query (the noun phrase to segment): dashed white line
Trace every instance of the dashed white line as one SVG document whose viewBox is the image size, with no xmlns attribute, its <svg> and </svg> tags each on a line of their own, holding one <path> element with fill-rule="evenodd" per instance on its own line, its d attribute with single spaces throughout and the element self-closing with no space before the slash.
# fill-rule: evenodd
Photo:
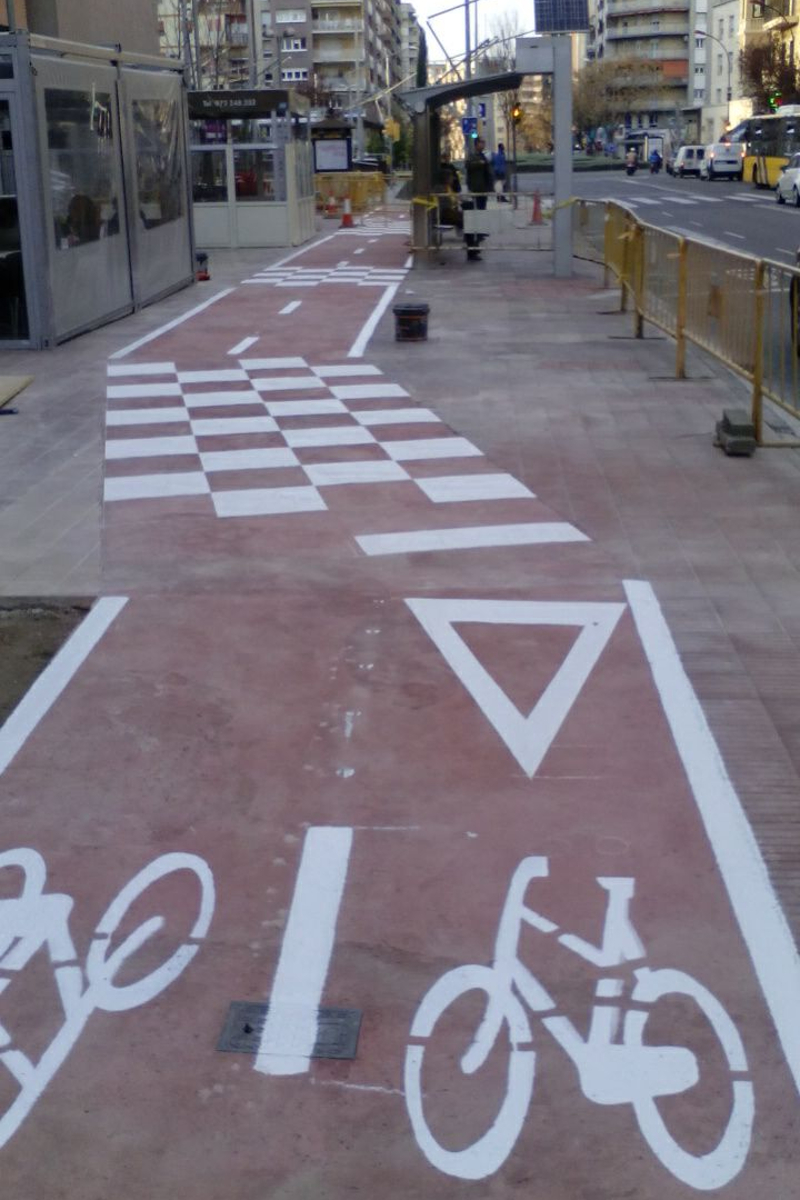
<svg viewBox="0 0 800 1200">
<path fill-rule="evenodd" d="M 723 231 L 723 236 L 732 237 L 739 240 L 746 240 L 745 235 L 741 235 L 732 231 Z"/>
<path fill-rule="evenodd" d="M 252 336 L 243 340 L 227 352 L 229 356 L 238 356 L 244 353 L 259 340 L 257 336 Z"/>
<path fill-rule="evenodd" d="M 298 300 L 295 300 L 286 305 L 282 310 L 281 308 L 279 315 L 288 315 L 297 310 L 302 305 L 302 301 Z"/>
</svg>

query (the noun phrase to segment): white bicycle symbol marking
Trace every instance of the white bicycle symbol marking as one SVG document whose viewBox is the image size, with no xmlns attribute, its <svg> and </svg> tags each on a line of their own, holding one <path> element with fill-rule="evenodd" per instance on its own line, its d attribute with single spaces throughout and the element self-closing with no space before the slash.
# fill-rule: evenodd
<svg viewBox="0 0 800 1200">
<path fill-rule="evenodd" d="M 576 1066 L 582 1090 L 587 1099 L 602 1105 L 632 1104 L 642 1134 L 659 1160 L 678 1179 L 699 1191 L 723 1187 L 740 1172 L 749 1152 L 754 1114 L 753 1087 L 748 1079 L 733 1079 L 731 1115 L 718 1145 L 708 1154 L 696 1155 L 682 1148 L 669 1131 L 656 1104 L 657 1097 L 679 1094 L 694 1086 L 700 1077 L 696 1056 L 687 1048 L 645 1045 L 644 1032 L 652 1004 L 669 994 L 689 997 L 698 1005 L 719 1040 L 730 1073 L 747 1072 L 747 1061 L 739 1032 L 722 1005 L 703 985 L 681 970 L 636 968 L 630 1001 L 642 1007 L 627 1011 L 621 1023 L 621 1007 L 607 1002 L 624 997 L 625 979 L 608 976 L 598 981 L 594 996 L 605 1003 L 595 1004 L 585 1041 L 568 1018 L 557 1015 L 542 1016 L 542 1024 Z M 554 934 L 559 927 L 523 904 L 530 880 L 549 876 L 547 857 L 526 857 L 515 871 L 499 922 L 493 966 L 468 965 L 448 971 L 428 991 L 417 1010 L 410 1032 L 411 1038 L 428 1039 L 447 1008 L 473 989 L 487 993 L 487 1007 L 470 1046 L 460 1059 L 460 1069 L 469 1076 L 485 1063 L 506 1023 L 510 1050 L 506 1094 L 492 1127 L 476 1141 L 462 1150 L 448 1150 L 436 1140 L 425 1118 L 422 1073 L 426 1045 L 408 1045 L 405 1063 L 405 1099 L 417 1143 L 430 1163 L 443 1172 L 462 1179 L 482 1179 L 499 1169 L 509 1156 L 522 1130 L 532 1096 L 535 1070 L 535 1050 L 519 1048 L 533 1039 L 525 1004 L 534 1014 L 555 1014 L 556 1002 L 518 958 L 519 937 L 525 923 L 545 934 Z M 597 882 L 608 894 L 602 944 L 599 948 L 573 934 L 560 934 L 558 943 L 599 968 L 610 969 L 647 957 L 628 913 L 636 881 L 626 877 L 598 877 Z M 621 1042 L 615 1041 L 621 1024 Z"/>
<path fill-rule="evenodd" d="M 24 880 L 19 897 L 0 900 L 0 995 L 9 987 L 14 973 L 21 972 L 40 949 L 48 948 L 65 1021 L 36 1064 L 20 1050 L 11 1047 L 11 1034 L 0 1024 L 0 1061 L 16 1080 L 21 1089 L 0 1121 L 0 1147 L 6 1144 L 18 1129 L 75 1044 L 93 1011 L 120 1012 L 140 1006 L 157 996 L 181 974 L 200 948 L 196 941 L 207 934 L 213 912 L 215 898 L 213 876 L 205 860 L 186 853 L 168 853 L 154 860 L 130 880 L 111 903 L 96 927 L 83 968 L 77 961 L 77 953 L 68 927 L 73 898 L 61 893 L 45 894 L 46 864 L 40 854 L 31 848 L 20 848 L 0 853 L 0 866 L 22 869 Z M 110 953 L 111 939 L 132 906 L 151 884 L 181 869 L 193 872 L 200 884 L 200 910 L 189 935 L 191 942 L 183 942 L 166 961 L 135 982 L 118 987 L 113 981 L 127 960 L 164 926 L 165 918 L 158 915 L 144 921 Z"/>
</svg>

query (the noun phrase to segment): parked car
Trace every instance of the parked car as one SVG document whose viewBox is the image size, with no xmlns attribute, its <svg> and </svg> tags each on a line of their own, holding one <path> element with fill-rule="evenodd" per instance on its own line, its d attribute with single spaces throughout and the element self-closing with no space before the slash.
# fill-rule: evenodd
<svg viewBox="0 0 800 1200">
<path fill-rule="evenodd" d="M 705 147 L 698 145 L 687 145 L 679 148 L 673 167 L 673 174 L 680 177 L 687 175 L 694 175 L 699 176 L 701 166 L 705 153 Z"/>
<path fill-rule="evenodd" d="M 744 147 L 738 143 L 713 143 L 706 146 L 699 173 L 700 178 L 711 181 L 715 178 L 728 178 L 741 180 L 743 176 L 743 159 Z"/>
<path fill-rule="evenodd" d="M 776 199 L 779 204 L 783 204 L 790 200 L 796 207 L 800 207 L 800 154 L 795 154 L 781 170 L 776 189 Z"/>
</svg>

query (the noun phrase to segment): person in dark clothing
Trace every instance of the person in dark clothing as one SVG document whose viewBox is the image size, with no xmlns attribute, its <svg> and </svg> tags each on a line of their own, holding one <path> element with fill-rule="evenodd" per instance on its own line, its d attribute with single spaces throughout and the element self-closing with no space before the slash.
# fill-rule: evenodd
<svg viewBox="0 0 800 1200">
<path fill-rule="evenodd" d="M 478 210 L 486 210 L 488 194 L 494 192 L 494 173 L 485 153 L 485 141 L 479 137 L 474 144 L 474 149 L 468 158 L 466 164 L 466 179 L 467 189 L 472 195 L 471 200 L 463 203 L 462 207 L 473 207 Z M 468 261 L 480 259 L 479 243 L 488 235 L 482 234 L 465 234 Z"/>
<path fill-rule="evenodd" d="M 506 189 L 507 177 L 507 162 L 504 144 L 499 141 L 497 150 L 491 155 L 491 164 L 495 179 L 495 191 L 498 197 L 498 202 L 503 203 L 509 203 L 504 194 Z"/>
<path fill-rule="evenodd" d="M 439 189 L 442 194 L 439 203 L 440 222 L 444 225 L 451 225 L 458 228 L 463 228 L 463 217 L 458 197 L 462 189 L 459 175 L 455 165 L 446 158 L 442 157 L 439 169 Z"/>
</svg>

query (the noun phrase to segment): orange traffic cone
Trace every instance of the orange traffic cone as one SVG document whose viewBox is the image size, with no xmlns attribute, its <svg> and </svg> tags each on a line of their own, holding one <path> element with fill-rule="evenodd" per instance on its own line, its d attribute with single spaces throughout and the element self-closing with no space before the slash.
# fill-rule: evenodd
<svg viewBox="0 0 800 1200">
<path fill-rule="evenodd" d="M 345 198 L 343 202 L 343 208 L 341 226 L 342 229 L 354 227 L 351 204 L 350 198 Z"/>
<path fill-rule="evenodd" d="M 531 222 L 532 225 L 539 225 L 543 224 L 541 197 L 540 191 L 538 189 L 533 192 L 533 206 Z"/>
<path fill-rule="evenodd" d="M 337 201 L 335 195 L 330 195 L 326 203 L 324 214 L 326 218 L 335 218 L 337 215 Z"/>
</svg>

